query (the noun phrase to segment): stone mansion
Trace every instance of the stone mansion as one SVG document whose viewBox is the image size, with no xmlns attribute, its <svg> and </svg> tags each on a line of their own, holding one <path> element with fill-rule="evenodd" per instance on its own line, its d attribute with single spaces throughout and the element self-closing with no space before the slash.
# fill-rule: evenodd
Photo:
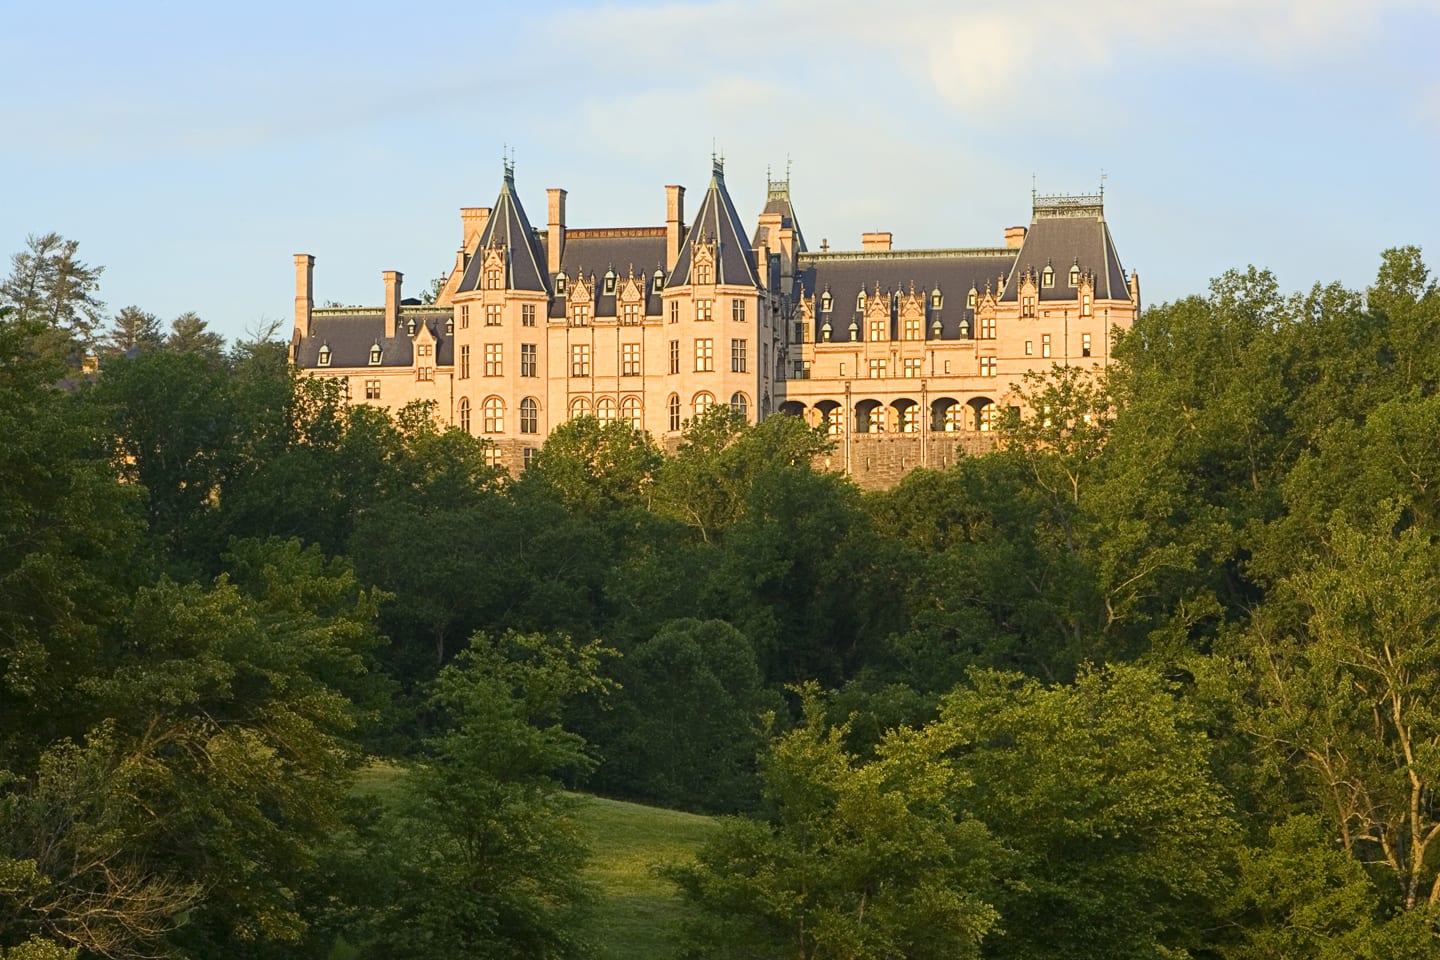
<svg viewBox="0 0 1440 960">
<path fill-rule="evenodd" d="M 1140 308 L 1138 277 L 1125 274 L 1103 215 L 1103 196 L 1034 196 L 1030 225 L 1005 228 L 1000 246 L 897 251 L 890 233 L 864 233 L 858 251 L 809 248 L 784 181 L 768 183 L 767 203 L 749 231 L 727 192 L 722 163 L 717 162 L 694 217 L 686 220 L 684 187 L 666 186 L 664 226 L 572 227 L 566 223 L 566 190 L 549 189 L 546 227 L 532 227 L 507 163 L 494 207 L 461 208 L 464 239 L 434 304 L 402 298 L 402 274 L 386 270 L 384 306 L 317 309 L 313 301 L 313 256 L 297 254 L 293 362 L 310 375 L 344 378 L 351 400 L 397 408 L 415 400 L 432 401 L 441 420 L 493 441 L 491 456 L 512 471 L 522 469 L 553 427 L 570 418 L 624 419 L 672 446 L 687 420 L 716 403 L 727 403 L 752 420 L 776 414 L 796 415 L 824 428 L 836 444 L 829 463 L 867 486 L 886 486 L 915 466 L 942 467 L 990 446 L 989 430 L 1014 381 L 1053 364 L 1107 364 L 1113 327 L 1130 327 Z"/>
</svg>

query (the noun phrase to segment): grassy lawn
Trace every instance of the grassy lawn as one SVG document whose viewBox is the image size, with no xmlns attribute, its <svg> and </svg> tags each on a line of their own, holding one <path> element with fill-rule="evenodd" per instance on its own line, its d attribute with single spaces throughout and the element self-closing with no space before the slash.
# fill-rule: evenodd
<svg viewBox="0 0 1440 960">
<path fill-rule="evenodd" d="M 594 797 L 582 797 L 580 819 L 593 853 L 586 873 L 599 892 L 591 939 L 598 944 L 601 960 L 672 960 L 676 954 L 677 934 L 682 907 L 672 886 L 654 875 L 652 868 L 658 863 L 686 859 L 694 853 L 715 825 L 708 817 Z"/>
<path fill-rule="evenodd" d="M 715 825 L 708 817 L 579 794 L 578 820 L 592 854 L 585 873 L 597 892 L 589 939 L 598 946 L 599 960 L 672 960 L 676 956 L 678 927 L 683 908 L 672 886 L 653 874 L 655 865 L 687 858 L 695 852 Z M 401 766 L 375 762 L 358 771 L 354 793 L 375 797 L 388 804 L 395 798 L 405 771 Z"/>
</svg>

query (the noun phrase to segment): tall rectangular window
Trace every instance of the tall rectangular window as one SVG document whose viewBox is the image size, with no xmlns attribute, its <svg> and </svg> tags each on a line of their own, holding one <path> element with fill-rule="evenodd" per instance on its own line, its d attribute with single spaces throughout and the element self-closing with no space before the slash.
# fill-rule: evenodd
<svg viewBox="0 0 1440 960">
<path fill-rule="evenodd" d="M 522 325 L 528 327 L 534 327 L 536 324 L 536 306 L 533 304 L 526 304 L 522 306 Z"/>
<path fill-rule="evenodd" d="M 638 376 L 641 372 L 640 343 L 627 343 L 622 345 L 621 372 L 623 376 Z"/>
<path fill-rule="evenodd" d="M 997 358 L 993 357 L 982 357 L 980 360 L 980 372 L 982 377 L 995 377 L 997 374 Z"/>
<path fill-rule="evenodd" d="M 640 321 L 640 306 L 636 303 L 628 303 L 622 305 L 622 323 L 625 325 L 639 325 Z"/>
<path fill-rule="evenodd" d="M 889 324 L 888 320 L 882 319 L 870 320 L 869 327 L 869 340 L 873 342 L 883 341 L 888 339 L 888 328 Z"/>
<path fill-rule="evenodd" d="M 696 321 L 711 321 L 713 318 L 713 301 L 709 299 L 698 299 L 695 301 L 696 309 Z"/>
<path fill-rule="evenodd" d="M 1024 296 L 1022 299 L 1022 317 L 1029 318 L 1035 317 L 1035 296 Z"/>
<path fill-rule="evenodd" d="M 793 323 L 792 338 L 792 343 L 801 343 L 805 342 L 805 325 L 803 321 L 798 321 Z"/>
<path fill-rule="evenodd" d="M 498 304 L 491 304 L 486 306 L 485 311 L 485 326 L 500 326 L 502 323 L 502 316 L 503 306 Z"/>
<path fill-rule="evenodd" d="M 571 344 L 571 377 L 588 377 L 590 373 L 590 344 Z"/>
<path fill-rule="evenodd" d="M 987 315 L 980 318 L 980 339 L 995 339 L 996 335 L 996 325 L 994 315 Z"/>
<path fill-rule="evenodd" d="M 470 322 L 470 308 L 468 304 L 460 306 L 460 325 L 461 329 L 468 329 Z"/>
<path fill-rule="evenodd" d="M 700 372 L 708 372 L 714 370 L 713 345 L 713 339 L 707 338 L 695 339 L 695 371 Z"/>
<path fill-rule="evenodd" d="M 1033 356 L 1033 340 L 1026 340 L 1024 344 L 1024 354 L 1027 356 Z"/>
<path fill-rule="evenodd" d="M 1092 335 L 1089 333 L 1083 333 L 1081 337 L 1081 350 L 1083 358 L 1092 356 Z"/>
<path fill-rule="evenodd" d="M 462 345 L 460 349 L 460 362 L 459 379 L 468 379 L 470 375 L 470 345 Z"/>
<path fill-rule="evenodd" d="M 586 304 L 576 304 L 571 311 L 571 325 L 578 327 L 584 327 L 590 325 L 590 306 Z"/>
<path fill-rule="evenodd" d="M 923 362 L 923 358 L 904 358 L 904 377 L 909 378 L 918 378 L 922 376 Z"/>
<path fill-rule="evenodd" d="M 1052 335 L 1047 333 L 1042 335 L 1042 357 L 1049 358 L 1052 356 Z"/>
<path fill-rule="evenodd" d="M 887 362 L 885 359 L 869 359 L 869 378 L 883 378 L 886 376 Z"/>
<path fill-rule="evenodd" d="M 743 339 L 731 339 L 731 354 L 732 372 L 741 373 L 747 372 L 747 341 Z"/>
<path fill-rule="evenodd" d="M 670 323 L 678 323 L 679 317 L 679 304 L 678 300 L 673 300 L 669 302 L 668 314 Z"/>
<path fill-rule="evenodd" d="M 488 342 L 485 346 L 485 363 L 484 376 L 489 377 L 503 376 L 502 349 L 502 344 Z"/>
<path fill-rule="evenodd" d="M 537 344 L 520 344 L 520 377 L 534 377 L 538 376 L 537 367 Z"/>
<path fill-rule="evenodd" d="M 732 320 L 738 322 L 744 322 L 746 319 L 746 302 L 742 299 L 737 298 L 732 300 Z"/>
</svg>

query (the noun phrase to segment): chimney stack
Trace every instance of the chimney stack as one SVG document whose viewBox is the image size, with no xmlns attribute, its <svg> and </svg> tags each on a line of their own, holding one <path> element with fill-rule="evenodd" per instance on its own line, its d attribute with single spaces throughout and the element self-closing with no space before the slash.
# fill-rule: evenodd
<svg viewBox="0 0 1440 960">
<path fill-rule="evenodd" d="M 862 251 L 890 251 L 892 243 L 892 232 L 867 232 L 862 235 Z"/>
<path fill-rule="evenodd" d="M 548 270 L 553 274 L 559 271 L 563 252 L 566 215 L 565 211 L 567 191 L 560 188 L 550 188 L 548 192 L 549 204 L 549 212 L 547 232 L 547 248 Z"/>
<path fill-rule="evenodd" d="M 489 207 L 464 207 L 461 211 L 463 230 L 462 249 L 467 252 L 471 251 L 474 246 L 478 241 L 488 221 L 491 211 Z"/>
<path fill-rule="evenodd" d="M 1004 232 L 1005 246 L 1008 249 L 1019 249 L 1023 244 L 1027 232 L 1027 228 L 1023 226 L 1012 226 L 1006 228 Z"/>
<path fill-rule="evenodd" d="M 388 338 L 392 338 L 397 335 L 403 275 L 400 271 L 384 271 L 383 276 L 385 287 L 384 335 Z"/>
<path fill-rule="evenodd" d="M 307 254 L 295 254 L 294 261 L 296 271 L 295 320 L 295 335 L 300 338 L 308 336 L 313 306 L 313 273 L 314 257 Z"/>
<path fill-rule="evenodd" d="M 685 187 L 677 185 L 666 185 L 666 269 L 668 273 L 674 270 L 683 239 L 684 223 L 684 199 Z"/>
</svg>

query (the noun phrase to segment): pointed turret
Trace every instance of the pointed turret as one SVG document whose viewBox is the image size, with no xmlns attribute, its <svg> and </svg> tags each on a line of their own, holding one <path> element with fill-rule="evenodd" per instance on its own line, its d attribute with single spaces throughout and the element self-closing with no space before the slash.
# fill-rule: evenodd
<svg viewBox="0 0 1440 960">
<path fill-rule="evenodd" d="M 714 273 L 708 282 L 759 287 L 760 283 L 751 257 L 750 244 L 746 237 L 746 230 L 726 189 L 723 172 L 723 161 L 716 159 L 713 163 L 711 181 L 690 229 L 686 235 L 666 287 L 699 282 L 692 275 L 697 245 L 710 246 L 709 256 L 713 256 Z"/>
<path fill-rule="evenodd" d="M 513 165 L 507 161 L 504 166 L 504 175 L 501 190 L 479 240 L 475 254 L 471 258 L 457 292 L 476 290 L 483 286 L 483 273 L 488 254 L 494 251 L 504 251 L 504 288 L 512 290 L 549 291 L 549 278 L 545 265 L 545 253 L 514 188 Z"/>
</svg>

